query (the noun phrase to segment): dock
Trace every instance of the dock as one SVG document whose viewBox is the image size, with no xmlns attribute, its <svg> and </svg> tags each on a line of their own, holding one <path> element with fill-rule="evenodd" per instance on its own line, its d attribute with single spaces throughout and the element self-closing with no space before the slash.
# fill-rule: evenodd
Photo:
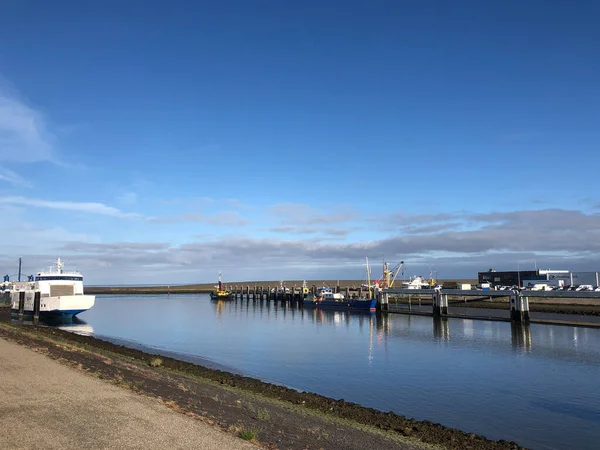
<svg viewBox="0 0 600 450">
<path fill-rule="evenodd" d="M 469 290 L 451 289 L 392 289 L 383 289 L 378 294 L 378 307 L 384 312 L 412 313 L 410 298 L 414 297 L 420 301 L 424 298 L 431 306 L 431 313 L 425 315 L 431 315 L 436 318 L 457 317 L 449 308 L 457 305 L 451 303 L 450 299 L 462 298 L 466 303 L 469 298 L 473 301 L 490 300 L 504 300 L 507 305 L 506 310 L 510 313 L 507 319 L 513 322 L 526 324 L 531 322 L 530 304 L 533 299 L 563 299 L 570 302 L 582 302 L 600 306 L 600 292 L 592 291 L 537 291 L 517 289 L 507 290 L 491 290 L 473 289 Z M 409 301 L 408 311 L 397 307 L 397 303 L 390 302 L 390 296 L 399 297 L 407 297 Z"/>
</svg>

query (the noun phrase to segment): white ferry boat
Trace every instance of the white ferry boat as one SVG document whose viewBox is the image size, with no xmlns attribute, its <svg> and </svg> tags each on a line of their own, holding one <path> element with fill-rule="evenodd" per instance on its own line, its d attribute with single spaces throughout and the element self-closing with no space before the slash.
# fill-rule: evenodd
<svg viewBox="0 0 600 450">
<path fill-rule="evenodd" d="M 21 294 L 24 291 L 24 314 L 34 314 L 34 298 L 36 290 L 40 292 L 40 317 L 62 317 L 71 318 L 82 312 L 89 310 L 95 304 L 95 295 L 84 295 L 83 278 L 81 273 L 74 271 L 65 271 L 63 262 L 58 258 L 56 264 L 47 271 L 38 272 L 32 281 L 24 282 L 13 282 L 12 290 L 10 291 L 12 308 L 12 312 L 18 313 Z"/>
</svg>

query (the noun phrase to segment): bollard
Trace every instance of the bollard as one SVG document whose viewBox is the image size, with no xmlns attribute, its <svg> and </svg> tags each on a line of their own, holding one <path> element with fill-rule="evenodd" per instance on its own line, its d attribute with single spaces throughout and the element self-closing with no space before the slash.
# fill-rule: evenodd
<svg viewBox="0 0 600 450">
<path fill-rule="evenodd" d="M 528 324 L 530 322 L 529 303 L 528 297 L 522 295 L 520 291 L 514 290 L 510 298 L 510 311 L 511 321 L 515 322 L 520 323 Z"/>
<path fill-rule="evenodd" d="M 435 289 L 433 295 L 432 293 L 433 313 L 434 317 L 440 317 L 448 315 L 448 300 L 447 295 L 442 293 L 440 289 Z"/>
<path fill-rule="evenodd" d="M 378 303 L 380 305 L 380 309 L 383 311 L 387 311 L 389 308 L 389 293 L 380 291 L 378 295 L 378 296 L 380 300 Z"/>
</svg>

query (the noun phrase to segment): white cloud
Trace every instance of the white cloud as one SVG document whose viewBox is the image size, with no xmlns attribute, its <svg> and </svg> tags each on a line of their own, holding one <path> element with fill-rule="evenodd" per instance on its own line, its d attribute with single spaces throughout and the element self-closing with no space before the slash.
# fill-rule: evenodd
<svg viewBox="0 0 600 450">
<path fill-rule="evenodd" d="M 47 131 L 43 115 L 9 92 L 6 87 L 0 86 L 0 161 L 22 162 L 26 163 L 51 160 L 53 156 L 51 141 L 52 135 Z"/>
<path fill-rule="evenodd" d="M 43 208 L 81 212 L 123 218 L 142 218 L 137 214 L 123 212 L 116 208 L 99 203 L 93 202 L 79 202 L 42 200 L 16 196 L 9 196 L 5 197 L 0 197 L 0 204 L 9 204 L 19 206 L 29 206 Z"/>
<path fill-rule="evenodd" d="M 149 242 L 132 245 L 125 244 L 101 245 L 69 242 L 63 248 L 66 253 L 73 252 L 74 257 L 106 262 L 112 269 L 101 276 L 119 277 L 126 273 L 132 276 L 136 269 L 143 267 L 147 282 L 157 282 L 158 277 L 165 282 L 209 281 L 218 268 L 227 268 L 227 277 L 231 280 L 303 278 L 339 276 L 343 279 L 357 279 L 365 272 L 362 263 L 365 256 L 379 259 L 383 253 L 390 262 L 406 261 L 411 274 L 426 274 L 430 265 L 442 277 L 476 277 L 478 271 L 493 267 L 499 270 L 515 267 L 517 261 L 536 260 L 545 267 L 576 270 L 600 270 L 600 215 L 588 214 L 574 210 L 531 210 L 488 214 L 406 215 L 399 218 L 401 229 L 386 238 L 351 242 L 329 242 L 317 238 L 316 233 L 324 231 L 307 227 L 281 228 L 281 232 L 296 233 L 297 239 L 260 238 L 231 235 L 212 239 L 206 236 L 196 236 L 196 240 L 176 245 L 169 245 L 164 242 Z M 440 225 L 444 220 L 460 220 L 477 222 L 479 227 L 456 230 Z M 298 238 L 306 233 L 306 238 Z"/>
<path fill-rule="evenodd" d="M 327 241 L 318 235 L 324 230 L 301 226 L 279 229 L 283 233 L 295 233 L 295 239 L 244 237 L 237 233 L 216 237 L 204 235 L 195 236 L 186 242 L 178 236 L 176 245 L 172 239 L 163 237 L 155 242 L 114 242 L 89 236 L 76 240 L 76 235 L 64 235 L 60 244 L 52 239 L 53 230 L 39 236 L 34 246 L 25 239 L 11 239 L 16 243 L 27 242 L 28 248 L 8 248 L 8 243 L 0 244 L 0 270 L 2 266 L 2 254 L 25 256 L 29 254 L 51 259 L 59 249 L 60 256 L 71 260 L 83 269 L 89 269 L 89 274 L 96 282 L 109 283 L 148 283 L 209 282 L 215 277 L 218 269 L 225 269 L 226 277 L 233 281 L 264 279 L 268 280 L 291 279 L 359 279 L 364 273 L 364 256 L 380 261 L 382 254 L 392 264 L 404 259 L 409 275 L 427 274 L 430 264 L 440 278 L 476 277 L 477 271 L 493 267 L 499 270 L 516 268 L 517 261 L 537 261 L 538 265 L 547 268 L 596 271 L 600 269 L 600 215 L 574 210 L 547 209 L 479 214 L 473 213 L 394 216 L 398 227 L 384 238 L 358 241 Z M 12 229 L 0 222 L 0 231 L 12 237 L 20 225 L 21 220 L 13 220 Z M 456 230 L 452 227 L 455 222 L 473 224 Z M 51 250 L 39 248 L 43 236 Z M 101 209 L 102 213 L 115 214 L 114 210 Z M 206 216 L 188 218 L 204 221 Z M 390 217 L 381 217 L 382 222 L 389 222 Z M 444 226 L 447 219 L 452 226 Z M 334 229 L 326 229 L 334 235 Z"/>
<path fill-rule="evenodd" d="M 9 169 L 5 168 L 0 168 L 0 180 L 5 181 L 12 184 L 16 186 L 31 187 L 31 183 L 26 180 L 16 173 Z"/>
</svg>

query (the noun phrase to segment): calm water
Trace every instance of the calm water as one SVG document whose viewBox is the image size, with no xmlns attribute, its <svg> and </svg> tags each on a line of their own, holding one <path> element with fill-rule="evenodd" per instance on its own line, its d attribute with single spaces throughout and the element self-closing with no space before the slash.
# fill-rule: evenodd
<svg viewBox="0 0 600 450">
<path fill-rule="evenodd" d="M 353 402 L 419 419 L 426 419 L 492 438 L 514 440 L 525 446 L 542 449 L 598 449 L 600 444 L 600 329 L 541 325 L 518 327 L 509 323 L 455 319 L 436 324 L 432 318 L 394 314 L 378 316 L 374 313 L 355 313 L 296 309 L 279 304 L 248 301 L 214 302 L 206 295 L 155 296 L 98 296 L 95 307 L 79 316 L 84 322 L 63 328 L 125 341 L 208 361 L 264 380 Z"/>
</svg>

